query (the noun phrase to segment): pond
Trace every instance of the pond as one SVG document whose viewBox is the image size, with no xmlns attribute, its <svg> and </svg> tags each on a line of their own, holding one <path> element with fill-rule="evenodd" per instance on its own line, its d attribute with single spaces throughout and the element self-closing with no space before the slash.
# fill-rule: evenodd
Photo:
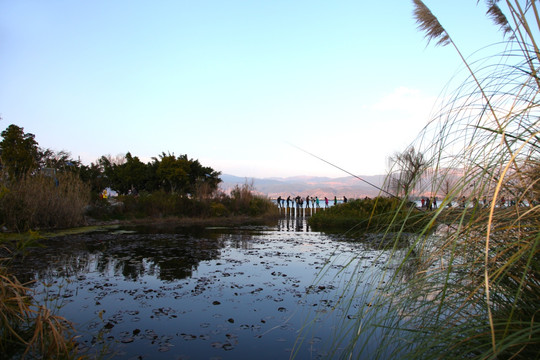
<svg viewBox="0 0 540 360">
<path fill-rule="evenodd" d="M 105 358 L 124 359 L 271 359 L 319 359 L 338 358 L 350 341 L 357 318 L 370 304 L 370 293 L 364 290 L 362 282 L 377 278 L 386 268 L 385 254 L 364 243 L 347 242 L 343 237 L 311 231 L 303 218 L 280 219 L 276 226 L 254 226 L 230 228 L 125 228 L 112 231 L 62 237 L 46 240 L 46 247 L 33 250 L 20 262 L 14 264 L 14 271 L 22 281 L 36 280 L 34 287 L 39 297 L 74 324 L 79 336 L 79 346 L 84 354 L 106 354 Z M 377 348 L 375 335 L 364 352 Z"/>
</svg>

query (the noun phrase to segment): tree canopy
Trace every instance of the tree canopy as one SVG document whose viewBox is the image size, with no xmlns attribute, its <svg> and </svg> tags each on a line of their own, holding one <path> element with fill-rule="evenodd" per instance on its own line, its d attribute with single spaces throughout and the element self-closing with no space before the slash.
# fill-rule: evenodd
<svg viewBox="0 0 540 360">
<path fill-rule="evenodd" d="M 129 152 L 113 158 L 109 155 L 101 156 L 96 162 L 89 165 L 83 165 L 80 161 L 72 159 L 70 153 L 66 151 L 54 151 L 50 149 L 40 149 L 34 135 L 30 133 L 24 133 L 24 129 L 12 124 L 1 133 L 2 139 L 0 143 L 0 158 L 2 170 L 7 172 L 11 178 L 19 178 L 28 173 L 46 168 L 52 168 L 59 172 L 69 171 L 78 173 L 81 179 L 90 184 L 93 191 L 99 192 L 106 187 L 110 187 L 122 193 L 127 193 L 131 191 L 143 191 L 152 192 L 160 190 L 169 193 L 194 196 L 200 195 L 198 192 L 211 193 L 216 191 L 221 180 L 219 177 L 221 173 L 209 167 L 203 166 L 198 160 L 189 158 L 187 154 L 177 156 L 173 154 L 162 152 L 158 157 L 153 157 L 151 162 L 145 163 Z"/>
<path fill-rule="evenodd" d="M 37 168 L 39 160 L 38 145 L 35 139 L 35 135 L 30 133 L 24 133 L 24 129 L 16 125 L 12 124 L 5 129 L 1 134 L 3 140 L 0 142 L 1 160 L 2 168 L 6 170 L 11 178 L 19 178 L 28 172 Z"/>
</svg>

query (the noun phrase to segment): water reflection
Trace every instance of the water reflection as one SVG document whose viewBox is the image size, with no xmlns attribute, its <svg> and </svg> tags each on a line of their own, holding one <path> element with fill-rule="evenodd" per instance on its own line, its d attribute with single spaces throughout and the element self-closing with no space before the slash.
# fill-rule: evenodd
<svg viewBox="0 0 540 360">
<path fill-rule="evenodd" d="M 26 281 L 54 276 L 75 276 L 95 271 L 105 276 L 122 276 L 126 280 L 135 281 L 146 275 L 154 276 L 161 281 L 173 281 L 190 277 L 200 262 L 219 258 L 220 251 L 223 247 L 223 240 L 216 237 L 195 237 L 190 235 L 178 234 L 92 234 L 81 236 L 70 236 L 48 241 L 46 248 L 34 249 L 20 262 L 13 265 L 15 272 L 19 274 L 20 278 Z M 30 262 L 32 267 L 25 266 Z"/>
<path fill-rule="evenodd" d="M 305 218 L 301 217 L 290 216 L 286 216 L 278 220 L 277 229 L 278 231 L 297 232 L 309 232 L 310 228 Z"/>
<path fill-rule="evenodd" d="M 252 357 L 255 352 L 260 359 L 288 359 L 302 328 L 309 322 L 314 327 L 298 346 L 297 359 L 329 358 L 327 351 L 334 335 L 355 323 L 355 315 L 343 316 L 364 309 L 370 295 L 355 287 L 348 303 L 342 304 L 341 299 L 347 296 L 345 285 L 360 276 L 379 273 L 384 265 L 384 259 L 379 251 L 362 244 L 339 241 L 334 237 L 311 231 L 303 218 L 282 218 L 275 227 L 216 228 L 198 229 L 156 229 L 140 228 L 112 233 L 69 236 L 48 241 L 46 248 L 35 250 L 15 265 L 16 273 L 27 280 L 37 279 L 36 291 L 50 297 L 53 291 L 63 303 L 59 313 L 77 324 L 80 335 L 81 347 L 91 352 L 106 342 L 118 359 L 145 358 L 159 359 L 210 358 L 233 359 Z M 46 283 L 64 284 L 54 292 Z"/>
</svg>

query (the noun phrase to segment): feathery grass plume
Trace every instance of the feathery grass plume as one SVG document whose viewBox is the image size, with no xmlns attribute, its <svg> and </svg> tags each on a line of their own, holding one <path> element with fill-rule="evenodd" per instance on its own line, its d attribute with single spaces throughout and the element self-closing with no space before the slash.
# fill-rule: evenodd
<svg viewBox="0 0 540 360">
<path fill-rule="evenodd" d="M 493 20 L 495 24 L 499 26 L 503 33 L 505 35 L 509 34 L 511 39 L 514 37 L 513 30 L 508 21 L 505 15 L 497 4 L 498 0 L 487 0 L 486 3 L 488 7 L 486 14 Z"/>
<path fill-rule="evenodd" d="M 451 41 L 450 37 L 438 20 L 433 14 L 429 8 L 420 0 L 412 0 L 415 6 L 413 14 L 419 26 L 418 26 L 421 31 L 426 33 L 426 37 L 430 43 L 431 39 L 437 41 L 436 45 L 441 45 L 443 46 L 448 45 Z"/>
</svg>

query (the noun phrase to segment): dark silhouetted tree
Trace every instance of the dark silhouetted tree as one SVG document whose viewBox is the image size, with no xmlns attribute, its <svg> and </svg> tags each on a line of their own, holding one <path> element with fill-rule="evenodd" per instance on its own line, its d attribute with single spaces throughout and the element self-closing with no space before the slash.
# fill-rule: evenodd
<svg viewBox="0 0 540 360">
<path fill-rule="evenodd" d="M 391 170 L 388 185 L 389 189 L 394 192 L 398 196 L 408 197 L 412 191 L 419 183 L 422 175 L 427 166 L 423 153 L 415 151 L 414 147 L 410 147 L 401 153 L 394 154 L 389 160 Z"/>
<path fill-rule="evenodd" d="M 1 133 L 2 139 L 0 143 L 1 159 L 2 168 L 7 172 L 11 178 L 19 178 L 38 167 L 39 154 L 38 151 L 38 144 L 35 139 L 35 135 L 30 133 L 24 133 L 24 129 L 13 124 Z"/>
</svg>

